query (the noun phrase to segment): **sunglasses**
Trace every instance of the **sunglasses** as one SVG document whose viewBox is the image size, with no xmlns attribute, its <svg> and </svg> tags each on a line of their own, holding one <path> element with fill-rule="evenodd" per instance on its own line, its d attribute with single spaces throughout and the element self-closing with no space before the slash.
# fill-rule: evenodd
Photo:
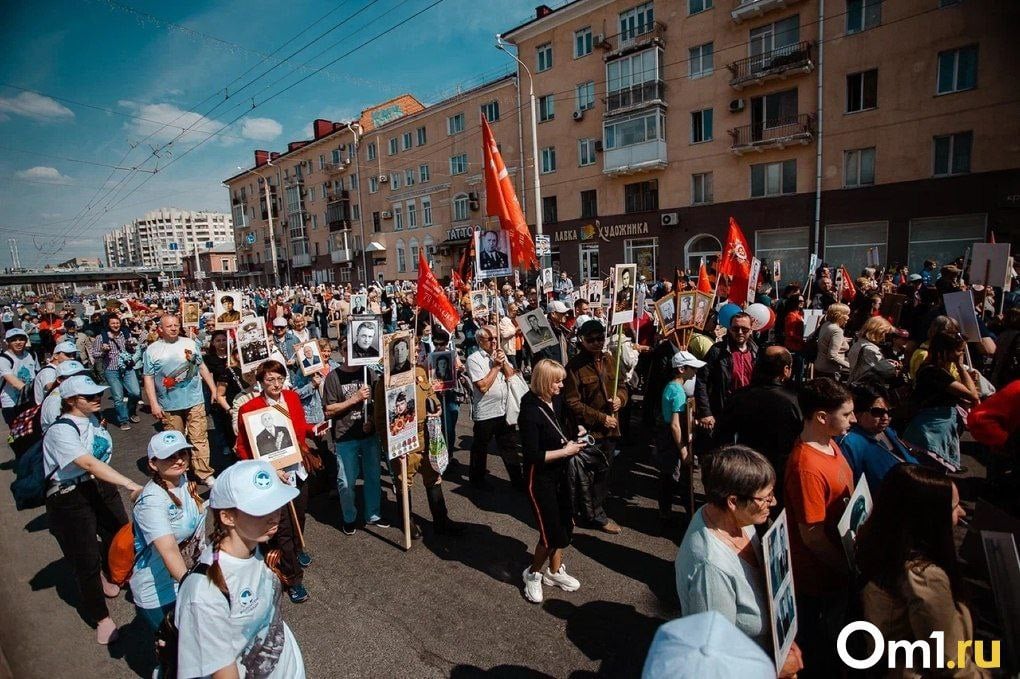
<svg viewBox="0 0 1020 679">
<path fill-rule="evenodd" d="M 891 411 L 889 409 L 877 407 L 873 407 L 868 410 L 869 413 L 872 417 L 879 418 L 890 415 Z"/>
<path fill-rule="evenodd" d="M 746 327 L 734 326 L 730 328 L 730 332 L 739 333 L 750 333 L 752 328 Z"/>
<path fill-rule="evenodd" d="M 102 399 L 102 393 L 96 393 L 98 394 L 84 395 L 79 396 L 87 401 L 94 402 L 100 402 Z"/>
</svg>

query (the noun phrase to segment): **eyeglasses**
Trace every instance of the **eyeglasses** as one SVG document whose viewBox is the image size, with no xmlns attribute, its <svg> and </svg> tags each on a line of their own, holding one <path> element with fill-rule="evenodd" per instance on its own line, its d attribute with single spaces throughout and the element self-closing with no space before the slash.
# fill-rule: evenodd
<svg viewBox="0 0 1020 679">
<path fill-rule="evenodd" d="M 479 341 L 491 341 L 492 337 L 488 335 L 476 335 L 476 339 Z"/>
<path fill-rule="evenodd" d="M 869 413 L 872 417 L 879 418 L 890 415 L 891 411 L 889 409 L 877 407 L 873 407 L 868 410 Z"/>
<path fill-rule="evenodd" d="M 285 378 L 277 376 L 275 377 L 264 377 L 262 381 L 266 384 L 281 384 L 285 383 Z"/>
<path fill-rule="evenodd" d="M 776 502 L 776 497 L 774 493 L 770 493 L 769 495 L 762 497 L 752 496 L 748 496 L 744 498 L 749 501 L 753 500 L 758 503 L 766 506 L 770 506 Z"/>
</svg>

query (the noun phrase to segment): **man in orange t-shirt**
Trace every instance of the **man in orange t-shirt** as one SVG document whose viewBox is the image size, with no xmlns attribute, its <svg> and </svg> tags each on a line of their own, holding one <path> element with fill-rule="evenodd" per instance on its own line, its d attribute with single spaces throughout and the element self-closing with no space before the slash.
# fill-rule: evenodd
<svg viewBox="0 0 1020 679">
<path fill-rule="evenodd" d="M 799 619 L 798 644 L 802 650 L 806 669 L 810 668 L 812 676 L 838 676 L 839 661 L 835 654 L 836 638 L 844 623 L 849 588 L 848 565 L 837 530 L 837 524 L 853 491 L 853 473 L 833 438 L 845 434 L 855 421 L 852 398 L 847 389 L 829 378 L 818 378 L 805 384 L 798 396 L 805 423 L 802 432 L 795 443 L 786 467 L 784 489 L 785 506 L 789 516 L 791 556 Z"/>
</svg>

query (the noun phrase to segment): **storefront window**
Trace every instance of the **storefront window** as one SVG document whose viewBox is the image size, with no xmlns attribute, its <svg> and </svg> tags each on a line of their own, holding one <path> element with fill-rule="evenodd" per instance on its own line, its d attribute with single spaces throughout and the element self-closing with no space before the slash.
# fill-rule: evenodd
<svg viewBox="0 0 1020 679">
<path fill-rule="evenodd" d="M 940 265 L 948 263 L 964 255 L 965 251 L 975 242 L 984 242 L 986 233 L 986 214 L 976 214 L 916 219 L 910 220 L 910 238 L 908 252 L 908 265 L 911 271 L 920 272 L 924 260 L 929 259 L 934 260 Z"/>
<path fill-rule="evenodd" d="M 823 260 L 834 267 L 845 265 L 851 276 L 856 278 L 867 265 L 867 254 L 869 249 L 878 246 L 879 261 L 883 263 L 887 262 L 887 244 L 888 222 L 880 221 L 849 224 L 834 224 L 825 226 L 825 243 Z"/>
<path fill-rule="evenodd" d="M 701 259 L 704 258 L 707 265 L 721 254 L 722 247 L 720 241 L 714 236 L 707 234 L 699 234 L 690 239 L 685 246 L 684 257 L 686 272 L 690 275 L 697 275 Z"/>
<path fill-rule="evenodd" d="M 625 241 L 625 263 L 636 263 L 638 276 L 644 275 L 648 281 L 654 281 L 656 277 L 658 238 L 645 238 L 643 239 L 629 239 Z"/>
<path fill-rule="evenodd" d="M 755 256 L 763 261 L 763 267 L 767 265 L 771 271 L 771 263 L 778 259 L 782 261 L 781 272 L 780 289 L 788 283 L 800 281 L 803 285 L 807 278 L 809 259 L 809 229 L 806 227 L 761 230 L 755 231 Z"/>
</svg>

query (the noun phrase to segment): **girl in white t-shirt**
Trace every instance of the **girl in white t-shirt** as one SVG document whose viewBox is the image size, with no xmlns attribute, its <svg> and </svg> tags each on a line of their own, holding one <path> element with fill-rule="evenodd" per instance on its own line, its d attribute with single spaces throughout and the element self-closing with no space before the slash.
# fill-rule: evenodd
<svg viewBox="0 0 1020 679">
<path fill-rule="evenodd" d="M 211 492 L 209 502 L 215 524 L 211 545 L 204 550 L 200 561 L 208 566 L 204 575 L 197 573 L 185 577 L 178 591 L 175 620 L 178 631 L 178 659 L 177 676 L 183 679 L 197 677 L 257 677 L 269 679 L 303 679 L 305 675 L 302 654 L 293 635 L 281 617 L 282 585 L 278 577 L 265 563 L 260 547 L 276 533 L 284 506 L 298 495 L 298 489 L 283 483 L 270 463 L 258 460 L 245 460 L 228 467 L 219 477 Z"/>
<path fill-rule="evenodd" d="M 144 488 L 132 511 L 134 542 L 136 558 L 130 582 L 134 602 L 139 614 L 149 625 L 153 631 L 157 630 L 165 614 L 173 608 L 177 594 L 177 584 L 195 562 L 205 543 L 205 503 L 197 493 L 194 483 L 187 480 L 191 446 L 181 432 L 170 430 L 154 434 L 148 445 L 148 463 L 153 478 Z"/>
</svg>

